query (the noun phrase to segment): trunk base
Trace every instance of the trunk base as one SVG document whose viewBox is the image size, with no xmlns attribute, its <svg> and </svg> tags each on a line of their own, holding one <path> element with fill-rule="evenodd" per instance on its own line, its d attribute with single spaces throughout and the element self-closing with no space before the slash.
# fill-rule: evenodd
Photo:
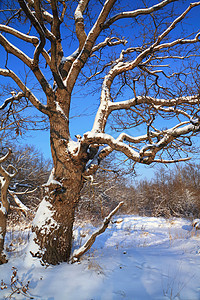
<svg viewBox="0 0 200 300">
<path fill-rule="evenodd" d="M 0 212 L 0 265 L 5 263 L 9 260 L 6 259 L 6 255 L 4 253 L 4 243 L 6 231 L 6 227 L 7 215 L 1 211 Z M 0 203 L 0 207 L 1 209 L 1 205 Z"/>
<path fill-rule="evenodd" d="M 3 264 L 4 264 L 8 262 L 7 258 L 5 254 L 1 253 L 0 256 L 0 265 Z"/>
</svg>

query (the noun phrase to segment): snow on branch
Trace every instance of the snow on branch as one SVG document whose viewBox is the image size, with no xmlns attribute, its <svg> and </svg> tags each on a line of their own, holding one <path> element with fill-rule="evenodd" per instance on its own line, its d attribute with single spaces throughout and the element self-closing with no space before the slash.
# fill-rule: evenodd
<svg viewBox="0 0 200 300">
<path fill-rule="evenodd" d="M 108 37 L 102 42 L 101 42 L 92 48 L 92 53 L 94 53 L 94 52 L 99 50 L 107 46 L 114 46 L 119 45 L 121 44 L 125 46 L 127 42 L 128 41 L 123 38 L 121 39 L 117 37 Z"/>
<path fill-rule="evenodd" d="M 123 204 L 125 202 L 120 202 L 117 206 L 104 220 L 102 226 L 93 233 L 90 237 L 84 244 L 83 246 L 73 252 L 71 259 L 72 264 L 73 263 L 79 260 L 81 256 L 89 250 L 94 243 L 96 239 L 96 237 L 104 232 L 107 228 L 109 224 L 111 219 L 113 216 L 119 209 Z"/>
<path fill-rule="evenodd" d="M 0 33 L 0 43 L 4 48 L 7 52 L 7 53 L 11 53 L 12 54 L 18 58 L 22 61 L 29 67 L 31 67 L 32 61 L 30 57 L 29 57 L 18 48 L 11 43 Z"/>
<path fill-rule="evenodd" d="M 141 104 L 152 104 L 156 106 L 160 106 L 164 107 L 164 106 L 168 107 L 172 107 L 177 105 L 178 104 L 190 104 L 192 105 L 199 104 L 199 95 L 194 95 L 192 96 L 186 96 L 168 99 L 157 98 L 146 96 L 138 96 L 137 98 L 133 98 L 131 99 L 118 102 L 109 102 L 109 110 L 112 111 L 120 109 L 128 109 L 132 107 L 133 106 Z"/>
<path fill-rule="evenodd" d="M 150 164 L 154 162 L 167 163 L 167 160 L 161 159 L 156 159 L 156 154 L 162 150 L 166 150 L 173 142 L 181 137 L 196 133 L 200 131 L 200 118 L 196 118 L 195 121 L 191 122 L 189 121 L 181 122 L 173 127 L 165 130 L 148 131 L 146 135 L 135 137 L 129 135 L 125 133 L 121 133 L 116 139 L 106 133 L 90 132 L 85 133 L 80 143 L 86 143 L 93 144 L 104 145 L 104 147 L 98 154 L 98 156 L 95 162 L 91 161 L 91 163 L 86 167 L 85 175 L 89 175 L 94 173 L 98 167 L 101 160 L 108 155 L 114 150 L 124 153 L 127 157 L 135 162 L 146 164 Z M 185 161 L 191 159 L 187 157 L 185 158 L 175 159 L 170 160 L 170 163 L 180 161 Z M 143 145 L 141 149 L 138 149 Z"/>
<path fill-rule="evenodd" d="M 86 133 L 85 133 L 81 142 L 88 142 L 91 144 L 102 144 L 100 145 L 106 144 L 110 146 L 113 150 L 120 151 L 123 153 L 128 157 L 134 160 L 135 161 L 139 162 L 139 153 L 132 149 L 131 147 L 124 143 L 119 139 L 114 139 L 111 135 L 104 133 L 100 133 L 88 132 Z"/>
<path fill-rule="evenodd" d="M 4 25 L 0 24 L 0 31 L 1 31 L 11 34 L 16 37 L 20 38 L 22 40 L 33 44 L 36 45 L 39 43 L 39 39 L 38 38 L 34 36 L 30 36 L 19 31 L 11 27 Z"/>
<path fill-rule="evenodd" d="M 192 157 L 187 157 L 185 158 L 176 159 L 172 160 L 158 159 L 154 159 L 154 162 L 159 163 L 167 164 L 172 163 L 184 162 L 190 160 L 191 160 Z"/>
<path fill-rule="evenodd" d="M 87 36 L 84 29 L 84 22 L 83 13 L 85 10 L 88 4 L 89 0 L 80 0 L 78 5 L 76 9 L 74 14 L 76 30 L 76 34 L 79 41 L 79 50 L 81 50 L 84 44 L 87 37 Z"/>
<path fill-rule="evenodd" d="M 192 125 L 194 124 L 184 124 L 189 122 L 183 122 L 169 129 L 162 132 L 163 133 L 163 137 L 156 143 L 148 144 L 143 147 L 140 151 L 140 162 L 142 162 L 148 164 L 155 162 L 166 163 L 167 160 L 159 160 L 155 159 L 155 156 L 160 150 L 165 148 L 176 139 L 183 136 L 189 134 L 187 133 L 192 133 L 199 132 L 200 130 L 200 120 L 198 120 L 198 124 Z M 191 158 L 184 158 L 183 161 L 185 160 L 189 160 Z M 169 162 L 177 162 L 176 160 L 172 160 Z"/>
<path fill-rule="evenodd" d="M 15 100 L 20 100 L 23 96 L 24 98 L 24 93 L 20 92 L 19 93 L 15 95 L 13 93 L 13 96 L 9 98 L 8 97 L 0 107 L 0 110 L 2 110 L 7 107 L 8 104 Z"/>
<path fill-rule="evenodd" d="M 161 44 L 161 43 L 166 37 L 176 26 L 181 20 L 183 20 L 190 10 L 195 7 L 200 5 L 200 2 L 195 2 L 190 4 L 186 10 L 180 15 L 160 34 L 155 42 L 151 44 L 146 48 L 137 48 L 133 47 L 122 51 L 119 58 L 114 62 L 113 66 L 105 77 L 103 86 L 109 89 L 115 77 L 124 72 L 126 72 L 142 65 L 142 61 L 146 58 L 148 58 L 145 63 L 149 62 L 153 58 L 152 54 L 161 50 L 161 49 L 174 47 L 179 44 L 192 44 L 199 42 L 200 33 L 196 34 L 195 38 L 189 39 L 180 38 L 170 42 Z M 132 60 L 128 61 L 124 61 L 124 55 L 135 51 L 140 53 Z M 165 0 L 155 6 L 159 9 L 172 1 L 167 1 Z M 143 11 L 143 9 L 136 11 L 127 14 L 128 17 L 136 15 L 142 13 L 138 11 Z M 144 9 L 145 13 L 151 13 L 148 8 Z M 120 18 L 126 17 L 126 13 L 122 13 Z M 115 20 L 112 17 L 111 20 Z M 150 8 L 153 9 L 153 7 Z"/>
<path fill-rule="evenodd" d="M 2 163 L 7 160 L 9 156 L 10 156 L 12 152 L 11 148 L 8 148 L 8 152 L 2 157 L 0 159 L 0 163 Z"/>
<path fill-rule="evenodd" d="M 69 93 L 70 92 L 71 92 L 75 84 L 77 78 L 81 70 L 89 57 L 94 46 L 96 40 L 100 34 L 102 30 L 103 30 L 102 25 L 106 20 L 116 0 L 107 0 L 102 8 L 101 12 L 99 14 L 97 19 L 95 23 L 89 32 L 86 39 L 83 47 L 80 53 L 77 58 L 72 65 L 72 66 L 65 81 L 65 85 L 68 86 Z M 83 1 L 83 3 L 87 3 L 87 0 Z"/>
<path fill-rule="evenodd" d="M 29 208 L 21 202 L 17 195 L 16 194 L 16 193 L 10 190 L 8 190 L 9 193 L 12 197 L 14 201 L 17 205 L 21 211 L 22 211 L 26 214 L 29 210 Z"/>
<path fill-rule="evenodd" d="M 106 86 L 106 81 L 108 81 L 107 76 L 105 78 L 105 85 L 103 84 L 101 99 L 101 102 L 95 118 L 92 130 L 98 132 L 103 132 L 105 128 L 108 118 L 111 113 L 116 110 L 129 109 L 138 105 L 143 104 L 147 104 L 153 106 L 157 111 L 160 110 L 167 112 L 167 110 L 163 107 L 169 107 L 168 112 L 180 113 L 180 114 L 184 115 L 188 118 L 190 117 L 187 113 L 182 110 L 176 108 L 177 105 L 183 104 L 187 104 L 194 105 L 199 104 L 199 95 L 187 96 L 180 97 L 168 99 L 157 98 L 146 96 L 140 96 L 130 99 L 122 101 L 114 102 L 111 101 L 110 92 L 109 87 Z"/>
</svg>

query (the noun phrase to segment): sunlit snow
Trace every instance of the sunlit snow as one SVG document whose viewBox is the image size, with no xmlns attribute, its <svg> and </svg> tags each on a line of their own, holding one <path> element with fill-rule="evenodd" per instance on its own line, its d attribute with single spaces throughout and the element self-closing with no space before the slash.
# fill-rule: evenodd
<svg viewBox="0 0 200 300">
<path fill-rule="evenodd" d="M 176 299 L 195 300 L 200 299 L 200 231 L 196 230 L 192 226 L 192 222 L 184 219 L 172 219 L 168 220 L 161 218 L 153 218 L 134 216 L 120 216 L 113 219 L 112 223 L 104 233 L 98 237 L 92 248 L 82 259 L 80 263 L 71 264 L 63 263 L 57 266 L 51 266 L 46 269 L 33 262 L 30 266 L 24 263 L 24 258 L 26 254 L 27 247 L 17 249 L 9 254 L 9 263 L 0 266 L 0 278 L 7 284 L 9 284 L 12 273 L 11 269 L 14 265 L 18 270 L 18 275 L 23 284 L 30 280 L 28 295 L 35 299 L 52 300 L 73 300 L 77 299 L 82 300 L 103 300 L 134 299 L 138 300 L 159 299 Z M 96 230 L 91 224 L 76 224 L 74 228 L 74 249 L 76 249 L 84 243 L 92 232 Z M 8 288 L 0 291 L 0 299 L 10 295 L 12 291 Z M 27 299 L 20 294 L 15 293 L 12 299 Z M 6 242 L 9 246 L 8 234 Z"/>
</svg>

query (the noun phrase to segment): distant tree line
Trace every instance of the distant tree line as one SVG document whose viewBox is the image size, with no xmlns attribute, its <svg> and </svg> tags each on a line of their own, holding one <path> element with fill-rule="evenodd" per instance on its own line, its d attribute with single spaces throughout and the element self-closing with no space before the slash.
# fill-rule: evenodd
<svg viewBox="0 0 200 300">
<path fill-rule="evenodd" d="M 101 163 L 101 167 L 95 176 L 89 176 L 84 178 L 85 184 L 81 194 L 81 198 L 76 215 L 76 220 L 89 220 L 94 223 L 101 222 L 107 214 L 117 206 L 120 201 L 125 202 L 120 212 L 124 214 L 134 214 L 143 216 L 166 217 L 164 218 L 179 217 L 195 218 L 200 216 L 200 164 L 188 163 L 183 166 L 177 165 L 172 169 L 162 167 L 157 171 L 151 180 L 143 179 L 139 181 L 137 176 L 131 181 L 128 173 L 133 174 L 120 166 L 116 165 L 115 157 L 113 156 Z M 21 202 L 30 209 L 30 213 L 27 215 L 28 219 L 32 219 L 41 200 L 43 191 L 43 185 L 47 180 L 52 166 L 50 161 L 45 159 L 41 153 L 32 146 L 20 146 L 12 145 L 13 154 L 7 164 L 11 164 L 15 166 L 18 172 L 11 182 L 9 189 L 17 194 Z M 16 207 L 10 194 L 8 196 L 11 203 L 11 210 L 9 216 L 9 223 L 15 223 L 24 218 L 24 214 Z M 5 145 L 0 148 L 2 155 L 10 145 Z"/>
<path fill-rule="evenodd" d="M 130 184 L 126 176 L 116 171 L 106 171 L 102 168 L 92 182 L 88 180 L 83 190 L 78 212 L 78 216 L 89 218 L 94 221 L 100 220 L 121 201 L 124 201 L 124 204 L 120 211 L 125 214 L 135 214 L 143 216 L 162 217 L 168 218 L 173 217 L 179 217 L 194 218 L 199 217 L 200 213 L 200 164 L 188 163 L 183 166 L 177 165 L 172 169 L 161 167 L 155 174 L 151 180 L 141 179 L 134 184 Z"/>
<path fill-rule="evenodd" d="M 26 214 L 18 207 L 13 199 L 13 194 L 27 207 L 26 216 L 30 221 L 34 216 L 37 208 L 40 202 L 43 191 L 42 185 L 46 182 L 49 176 L 51 169 L 51 160 L 45 159 L 41 152 L 31 145 L 18 145 L 17 142 L 9 143 L 11 142 L 7 142 L 0 145 L 0 154 L 2 157 L 6 153 L 9 148 L 12 150 L 12 153 L 8 160 L 4 161 L 4 168 L 10 165 L 12 165 L 16 168 L 17 172 L 16 176 L 11 180 L 8 191 L 8 197 L 10 204 L 10 212 L 8 216 L 8 220 L 10 225 L 23 220 Z"/>
</svg>

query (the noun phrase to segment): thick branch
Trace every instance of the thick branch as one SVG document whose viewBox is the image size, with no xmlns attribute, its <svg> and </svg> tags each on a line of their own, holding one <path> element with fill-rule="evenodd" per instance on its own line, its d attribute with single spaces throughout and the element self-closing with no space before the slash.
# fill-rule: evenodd
<svg viewBox="0 0 200 300">
<path fill-rule="evenodd" d="M 0 31 L 2 31 L 13 35 L 13 36 L 17 37 L 26 42 L 33 43 L 31 44 L 37 45 L 39 43 L 39 39 L 38 38 L 34 36 L 30 36 L 23 33 L 19 31 L 8 26 L 2 25 L 0 23 Z"/>
<path fill-rule="evenodd" d="M 171 160 L 158 159 L 154 159 L 154 162 L 159 163 L 167 164 L 171 163 L 175 163 L 188 161 L 191 160 L 191 157 L 185 157 L 187 158 L 183 158 Z"/>
<path fill-rule="evenodd" d="M 12 151 L 9 147 L 7 154 L 0 158 L 0 164 L 7 160 L 10 155 L 11 155 Z"/>
<path fill-rule="evenodd" d="M 145 164 L 150 164 L 155 161 L 155 156 L 160 150 L 164 149 L 172 142 L 176 139 L 190 133 L 196 133 L 200 131 L 200 118 L 197 122 L 196 120 L 196 125 L 190 124 L 183 126 L 186 123 L 184 122 L 177 125 L 172 128 L 163 131 L 163 137 L 156 143 L 149 144 L 143 147 L 140 151 L 140 162 L 147 163 Z"/>
<path fill-rule="evenodd" d="M 100 13 L 98 18 L 93 27 L 90 31 L 88 35 L 83 48 L 77 59 L 74 62 L 70 70 L 65 83 L 67 87 L 68 85 L 69 91 L 70 92 L 72 92 L 72 90 L 75 84 L 77 78 L 82 68 L 85 64 L 88 58 L 91 54 L 91 51 L 97 38 L 102 30 L 102 25 L 105 21 L 116 0 L 107 0 Z"/>
<path fill-rule="evenodd" d="M 9 42 L 1 33 L 0 36 L 0 43 L 4 48 L 7 52 L 12 54 L 18 58 L 23 62 L 32 70 L 42 87 L 42 88 L 46 95 L 50 96 L 52 93 L 52 89 L 48 82 L 44 76 L 39 68 L 40 67 L 36 67 L 32 59 L 30 58 L 24 53 L 16 47 Z M 8 76 L 9 75 L 0 74 L 4 76 Z M 45 51 L 44 54 L 47 59 L 48 59 L 45 54 Z"/>
<path fill-rule="evenodd" d="M 200 131 L 200 118 L 198 118 L 192 122 L 183 122 L 178 124 L 172 128 L 165 130 L 157 132 L 149 132 L 150 139 L 157 138 L 157 142 L 152 140 L 151 144 L 147 144 L 139 151 L 135 151 L 132 146 L 125 143 L 127 141 L 134 144 L 146 141 L 144 139 L 148 140 L 148 135 L 135 138 L 125 134 L 125 133 L 120 134 L 118 138 L 116 139 L 109 135 L 104 133 L 92 132 L 85 133 L 82 142 L 85 143 L 106 145 L 110 146 L 104 148 L 99 155 L 107 156 L 113 150 L 119 151 L 125 154 L 131 160 L 145 164 L 150 164 L 155 161 L 155 157 L 157 153 L 163 149 L 167 149 L 168 145 L 178 138 L 181 137 L 186 136 L 191 133 L 196 133 Z"/>
<path fill-rule="evenodd" d="M 200 103 L 199 96 L 199 95 L 180 97 L 172 99 L 162 99 L 145 96 L 138 96 L 137 98 L 133 98 L 128 100 L 116 102 L 112 102 L 111 100 L 110 93 L 110 89 L 103 85 L 102 89 L 101 102 L 95 118 L 92 131 L 97 132 L 104 132 L 108 117 L 109 117 L 110 113 L 116 110 L 129 109 L 132 107 L 142 104 L 150 104 L 155 106 L 159 111 L 159 106 L 161 107 L 161 111 L 164 107 L 174 107 L 178 105 L 176 104 L 186 104 L 195 105 Z M 173 109 L 171 109 L 175 112 L 177 111 Z"/>
<path fill-rule="evenodd" d="M 122 109 L 128 109 L 133 106 L 146 103 L 147 104 L 152 104 L 156 106 L 158 106 L 165 107 L 163 106 L 170 107 L 176 106 L 179 104 L 186 104 L 195 105 L 200 103 L 199 95 L 196 95 L 192 96 L 186 96 L 169 99 L 162 99 L 145 96 L 139 96 L 136 98 L 131 98 L 133 99 L 117 102 L 109 102 L 109 110 L 112 111 Z"/>
<path fill-rule="evenodd" d="M 113 81 L 116 76 L 124 72 L 126 72 L 133 69 L 141 64 L 142 64 L 143 59 L 147 58 L 150 55 L 149 59 L 146 61 L 150 61 L 152 53 L 153 53 L 160 50 L 164 48 L 169 48 L 175 46 L 179 44 L 186 44 L 199 42 L 199 37 L 200 33 L 197 34 L 194 39 L 183 39 L 185 38 L 178 39 L 168 43 L 160 44 L 160 43 L 175 27 L 186 15 L 193 7 L 198 6 L 200 5 L 200 2 L 197 2 L 190 4 L 190 6 L 178 17 L 172 22 L 170 26 L 161 34 L 160 34 L 155 43 L 143 50 L 142 47 L 139 52 L 140 52 L 134 60 L 126 62 L 124 62 L 124 55 L 130 53 L 135 52 L 136 48 L 129 48 L 125 50 L 122 51 L 120 57 L 115 61 L 115 65 L 111 69 L 107 75 L 105 76 L 103 86 L 101 99 L 106 99 L 110 92 L 110 88 Z M 164 1 L 166 6 L 169 2 L 170 1 Z"/>
<path fill-rule="evenodd" d="M 79 52 L 82 49 L 84 44 L 87 37 L 86 33 L 84 29 L 84 21 L 83 14 L 89 2 L 89 0 L 80 0 L 78 5 L 75 11 L 74 18 L 75 19 L 76 33 L 79 43 Z"/>
<path fill-rule="evenodd" d="M 22 61 L 30 68 L 31 68 L 32 60 L 31 58 L 30 58 L 24 53 L 12 44 L 1 34 L 0 35 L 0 43 L 7 52 L 7 53 L 11 53 L 12 54 L 18 58 Z"/>
<path fill-rule="evenodd" d="M 33 64 L 36 66 L 38 66 L 39 60 L 39 56 L 40 54 L 43 50 L 44 46 L 46 42 L 45 35 L 43 29 L 37 19 L 32 13 L 28 6 L 24 0 L 18 0 L 19 3 L 24 12 L 31 22 L 32 25 L 34 26 L 38 33 L 40 37 L 40 41 L 35 50 Z"/>
<path fill-rule="evenodd" d="M 99 133 L 87 132 L 89 133 L 85 133 L 83 139 L 82 138 L 83 143 L 86 142 L 90 143 L 91 144 L 99 144 L 103 145 L 107 144 L 108 145 L 114 150 L 119 151 L 125 154 L 126 156 L 135 161 L 139 163 L 140 159 L 139 153 L 134 150 L 126 144 L 121 141 L 118 139 L 114 139 L 111 135 L 104 133 Z"/>
<path fill-rule="evenodd" d="M 61 41 L 60 28 L 61 22 L 58 15 L 57 6 L 57 0 L 52 0 L 51 3 L 52 10 L 53 16 L 53 20 L 51 26 L 51 31 L 53 35 L 56 38 L 51 40 L 51 65 L 50 65 L 52 73 L 54 77 L 54 79 L 59 88 L 64 89 L 65 87 L 60 73 L 59 68 L 60 63 L 63 56 L 63 50 L 61 45 Z"/>
</svg>

